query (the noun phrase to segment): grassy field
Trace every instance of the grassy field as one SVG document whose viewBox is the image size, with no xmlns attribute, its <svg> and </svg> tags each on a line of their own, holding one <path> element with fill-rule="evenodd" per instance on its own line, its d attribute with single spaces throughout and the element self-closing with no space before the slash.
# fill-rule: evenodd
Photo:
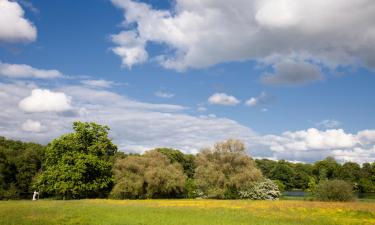
<svg viewBox="0 0 375 225">
<path fill-rule="evenodd" d="M 375 224 L 375 204 L 371 202 L 333 203 L 285 200 L 275 201 L 237 201 L 205 200 L 93 200 L 65 201 L 55 201 L 41 200 L 36 202 L 28 201 L 0 201 L 0 224 L 13 224 L 17 225 L 28 224 L 88 224 L 92 225 L 101 224 L 152 225 L 185 225 L 234 224 L 238 225 L 245 224 L 300 224 L 317 224 L 321 225 L 332 224 Z"/>
</svg>

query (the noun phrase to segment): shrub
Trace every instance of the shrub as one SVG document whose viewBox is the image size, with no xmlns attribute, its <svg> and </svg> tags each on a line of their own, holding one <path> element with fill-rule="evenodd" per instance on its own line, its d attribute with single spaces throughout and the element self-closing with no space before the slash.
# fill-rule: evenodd
<svg viewBox="0 0 375 225">
<path fill-rule="evenodd" d="M 238 192 L 240 193 L 240 198 L 246 199 L 261 200 L 274 200 L 279 199 L 280 195 L 281 197 L 281 192 L 280 192 L 278 187 L 273 181 L 269 179 L 265 179 L 265 180 L 256 183 L 251 187 L 247 190 Z"/>
<path fill-rule="evenodd" d="M 350 201 L 354 199 L 353 188 L 351 184 L 345 181 L 341 180 L 328 180 L 326 181 L 320 182 L 316 189 L 316 191 L 315 195 L 318 200 L 325 201 Z"/>
</svg>

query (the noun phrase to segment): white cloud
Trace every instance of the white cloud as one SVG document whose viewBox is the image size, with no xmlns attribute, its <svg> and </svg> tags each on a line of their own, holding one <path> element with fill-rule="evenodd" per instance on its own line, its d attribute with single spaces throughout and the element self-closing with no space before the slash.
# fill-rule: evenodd
<svg viewBox="0 0 375 225">
<path fill-rule="evenodd" d="M 375 130 L 369 130 L 361 131 L 356 134 L 347 133 L 341 129 L 333 129 L 322 131 L 311 127 L 310 129 L 292 132 L 285 132 L 281 135 L 266 135 L 262 137 L 260 142 L 263 142 L 264 145 L 268 145 L 275 158 L 293 159 L 303 161 L 313 161 L 321 159 L 327 156 L 332 156 L 341 161 L 353 161 L 361 163 L 364 162 L 371 162 L 375 160 L 375 153 L 374 149 L 375 145 Z"/>
<path fill-rule="evenodd" d="M 49 79 L 63 77 L 63 74 L 57 70 L 51 70 L 39 69 L 23 64 L 14 64 L 2 63 L 0 60 L 0 75 L 2 75 L 11 78 L 32 78 L 45 79 Z"/>
<path fill-rule="evenodd" d="M 50 92 L 57 93 L 68 93 L 74 100 L 74 108 L 81 109 L 85 113 L 75 113 L 68 116 L 61 113 L 49 112 L 31 114 L 18 109 L 17 103 L 26 97 L 35 86 L 24 83 L 18 83 L 8 84 L 0 82 L 0 102 L 4 109 L 0 111 L 0 135 L 12 138 L 46 143 L 63 134 L 71 131 L 71 125 L 73 121 L 92 121 L 108 125 L 111 129 L 110 134 L 116 144 L 124 151 L 144 151 L 151 148 L 165 146 L 177 148 L 187 152 L 197 152 L 201 147 L 209 145 L 217 141 L 235 137 L 244 139 L 255 134 L 252 130 L 229 119 L 212 116 L 192 116 L 185 113 L 186 107 L 176 105 L 154 104 L 131 100 L 125 96 L 119 95 L 113 92 L 80 86 L 64 86 Z M 49 131 L 31 134 L 24 132 L 20 129 L 20 125 L 28 119 L 40 122 L 43 126 L 43 131 Z"/>
<path fill-rule="evenodd" d="M 240 103 L 240 101 L 233 96 L 229 95 L 228 95 L 225 93 L 216 93 L 214 94 L 208 98 L 208 100 L 209 104 L 218 105 L 232 106 L 236 105 Z"/>
<path fill-rule="evenodd" d="M 38 121 L 36 121 L 29 119 L 23 123 L 21 127 L 22 130 L 29 132 L 41 132 L 43 127 L 42 128 L 42 124 Z"/>
<path fill-rule="evenodd" d="M 298 0 L 240 0 L 228 1 L 224 0 L 206 1 L 176 0 L 171 9 L 167 10 L 153 9 L 151 5 L 139 1 L 125 0 L 112 0 L 113 4 L 124 10 L 124 16 L 125 34 L 119 33 L 124 38 L 117 38 L 114 42 L 119 50 L 114 52 L 121 57 L 125 66 L 146 62 L 148 57 L 146 49 L 148 43 L 161 44 L 166 50 L 155 56 L 164 67 L 179 70 L 183 70 L 191 68 L 204 68 L 220 63 L 234 61 L 254 60 L 262 62 L 269 57 L 278 55 L 279 59 L 295 57 L 299 58 L 298 63 L 271 62 L 267 65 L 274 66 L 275 73 L 265 77 L 265 83 L 293 85 L 321 79 L 321 68 L 336 69 L 339 65 L 350 66 L 359 66 L 364 65 L 371 68 L 375 68 L 375 3 L 371 0 L 359 0 L 355 1 L 339 0 Z"/>
<path fill-rule="evenodd" d="M 340 126 L 342 124 L 339 121 L 330 119 L 327 119 L 322 121 L 314 124 L 318 127 L 328 128 L 330 129 L 335 128 Z"/>
<path fill-rule="evenodd" d="M 264 105 L 269 103 L 274 100 L 274 97 L 270 96 L 264 92 L 263 92 L 257 97 L 252 97 L 245 102 L 245 105 L 249 106 L 253 106 Z"/>
<path fill-rule="evenodd" d="M 97 79 L 99 80 L 82 80 L 81 83 L 88 86 L 100 88 L 109 88 L 113 86 L 114 84 L 115 86 L 115 82 L 101 79 Z"/>
<path fill-rule="evenodd" d="M 0 0 L 0 41 L 9 42 L 23 41 L 27 42 L 34 41 L 37 36 L 37 31 L 34 25 L 28 20 L 24 16 L 24 12 L 20 5 L 17 2 L 13 1 L 4 0 Z"/>
<path fill-rule="evenodd" d="M 129 31 L 125 32 L 122 32 L 116 35 L 112 35 L 112 41 L 119 46 L 112 48 L 112 51 L 116 54 L 121 57 L 122 61 L 122 64 L 130 69 L 134 65 L 144 63 L 148 58 L 148 54 L 146 50 L 145 49 L 145 41 L 141 38 L 138 36 L 136 32 Z"/>
<path fill-rule="evenodd" d="M 205 116 L 197 116 L 189 115 L 185 107 L 177 105 L 154 104 L 137 101 L 110 91 L 101 89 L 95 89 L 85 86 L 62 86 L 58 89 L 44 90 L 33 84 L 23 82 L 11 83 L 0 83 L 0 103 L 2 107 L 0 111 L 0 136 L 4 136 L 17 139 L 47 143 L 63 134 L 71 131 L 71 125 L 73 121 L 92 121 L 111 126 L 110 135 L 122 151 L 141 152 L 152 148 L 165 146 L 180 149 L 185 152 L 196 153 L 200 148 L 210 145 L 215 142 L 231 138 L 236 138 L 244 141 L 248 147 L 248 151 L 252 156 L 310 162 L 322 159 L 327 156 L 333 156 L 340 161 L 371 162 L 375 160 L 375 130 L 363 130 L 356 133 L 348 133 L 341 129 L 320 130 L 315 128 L 304 130 L 285 132 L 279 135 L 261 135 L 256 133 L 249 128 L 233 120 L 216 116 L 212 114 Z M 19 109 L 18 103 L 23 100 L 39 94 L 34 94 L 35 90 L 41 91 L 40 97 L 58 93 L 68 93 L 74 101 L 74 108 L 70 105 L 68 112 L 74 109 L 78 112 L 67 115 L 62 112 L 56 113 L 56 107 L 52 108 L 49 103 L 47 111 L 45 105 L 38 107 L 45 110 L 41 113 L 29 113 Z M 44 102 L 50 102 L 51 98 L 47 97 Z M 34 105 L 31 111 L 35 111 L 36 106 Z M 62 100 L 68 98 L 65 94 Z"/>
<path fill-rule="evenodd" d="M 154 95 L 161 98 L 173 98 L 174 96 L 174 94 L 162 91 L 158 90 L 160 91 L 155 92 Z"/>
<path fill-rule="evenodd" d="M 59 112 L 66 111 L 72 109 L 71 103 L 71 99 L 65 93 L 61 92 L 55 92 L 45 89 L 35 89 L 31 91 L 31 95 L 23 99 L 19 102 L 19 106 L 23 111 L 28 112 Z"/>
</svg>

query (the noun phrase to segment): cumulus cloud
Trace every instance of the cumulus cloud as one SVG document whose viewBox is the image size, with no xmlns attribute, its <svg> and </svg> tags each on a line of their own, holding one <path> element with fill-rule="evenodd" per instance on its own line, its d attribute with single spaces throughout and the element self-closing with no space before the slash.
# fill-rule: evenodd
<svg viewBox="0 0 375 225">
<path fill-rule="evenodd" d="M 148 54 L 146 50 L 145 49 L 145 40 L 144 40 L 138 36 L 136 32 L 130 31 L 125 31 L 116 35 L 112 35 L 112 41 L 119 46 L 112 48 L 112 51 L 116 54 L 121 57 L 122 61 L 122 64 L 130 69 L 133 65 L 138 64 L 144 63 L 148 58 Z"/>
<path fill-rule="evenodd" d="M 39 112 L 61 112 L 66 111 L 72 109 L 71 102 L 71 98 L 62 92 L 55 92 L 45 89 L 35 89 L 31 91 L 31 95 L 23 99 L 19 103 L 19 108 L 26 112 L 32 113 Z"/>
<path fill-rule="evenodd" d="M 274 97 L 273 97 L 269 95 L 265 92 L 262 92 L 258 97 L 252 97 L 245 102 L 245 105 L 250 106 L 255 106 L 264 105 L 269 103 L 274 100 Z"/>
<path fill-rule="evenodd" d="M 370 162 L 375 160 L 375 130 L 365 130 L 352 134 L 340 129 L 321 130 L 314 128 L 305 130 L 285 132 L 279 135 L 259 135 L 250 128 L 230 119 L 211 115 L 203 115 L 197 116 L 189 115 L 186 107 L 178 105 L 154 104 L 134 100 L 110 91 L 83 86 L 62 86 L 58 89 L 48 90 L 52 93 L 68 93 L 74 101 L 74 108 L 80 113 L 75 113 L 69 116 L 53 111 L 45 111 L 41 113 L 29 113 L 19 109 L 18 102 L 28 98 L 33 90 L 44 90 L 33 84 L 23 82 L 11 83 L 0 83 L 0 103 L 2 107 L 0 111 L 0 136 L 5 136 L 10 138 L 47 143 L 63 134 L 71 131 L 71 125 L 73 121 L 92 121 L 111 126 L 110 135 L 122 151 L 131 152 L 142 152 L 151 148 L 164 146 L 176 148 L 188 153 L 195 153 L 201 148 L 229 138 L 236 138 L 245 142 L 248 148 L 248 153 L 252 156 L 310 162 L 322 159 L 327 156 L 333 156 L 340 161 Z M 49 93 L 45 91 L 41 93 Z"/>
<path fill-rule="evenodd" d="M 278 62 L 267 62 L 274 68 L 274 72 L 264 76 L 264 83 L 269 84 L 297 84 L 321 79 L 321 68 L 334 70 L 341 65 L 348 66 L 366 66 L 370 68 L 375 68 L 375 26 L 375 2 L 371 0 L 359 0 L 355 1 L 339 0 L 328 1 L 322 0 L 258 0 L 254 1 L 244 0 L 224 1 L 226 0 L 206 1 L 176 0 L 172 7 L 168 10 L 155 9 L 149 4 L 140 1 L 124 0 L 112 0 L 113 4 L 124 11 L 124 31 L 114 37 L 114 52 L 121 57 L 124 66 L 131 67 L 132 65 L 146 62 L 148 58 L 146 48 L 149 43 L 159 44 L 166 49 L 154 56 L 164 67 L 181 71 L 191 68 L 205 68 L 222 62 L 253 60 L 261 62 L 270 57 L 278 56 Z M 282 62 L 283 58 L 298 57 L 298 62 Z"/>
<path fill-rule="evenodd" d="M 37 30 L 33 24 L 28 20 L 24 16 L 24 12 L 22 8 L 18 3 L 14 1 L 4 0 L 0 0 L 0 41 L 9 42 L 14 42 L 21 41 L 30 42 L 35 40 L 37 36 Z"/>
<path fill-rule="evenodd" d="M 5 76 L 11 78 L 30 78 L 47 79 L 58 78 L 63 77 L 63 75 L 60 71 L 56 70 L 52 70 L 38 69 L 25 64 L 14 64 L 2 63 L 0 60 L 0 75 Z"/>
<path fill-rule="evenodd" d="M 100 88 L 109 88 L 113 86 L 114 84 L 115 86 L 115 82 L 101 79 L 97 79 L 99 80 L 82 80 L 81 83 L 88 86 Z"/>
<path fill-rule="evenodd" d="M 21 127 L 21 128 L 23 131 L 32 132 L 41 132 L 42 130 L 42 124 L 38 121 L 36 121 L 29 119 L 23 123 Z"/>
<path fill-rule="evenodd" d="M 213 105 L 217 105 L 232 106 L 239 104 L 240 102 L 236 97 L 229 95 L 225 93 L 216 93 L 212 95 L 208 98 L 208 103 Z"/>
<path fill-rule="evenodd" d="M 375 131 L 371 130 L 361 131 L 356 134 L 347 133 L 341 129 L 332 129 L 323 131 L 315 128 L 310 128 L 310 129 L 292 132 L 285 132 L 281 135 L 267 135 L 262 138 L 262 142 L 266 145 L 268 145 L 273 152 L 275 158 L 293 159 L 303 161 L 313 161 L 321 159 L 327 156 L 332 156 L 341 161 L 370 162 L 375 160 L 375 153 L 374 149 L 375 145 Z"/>
<path fill-rule="evenodd" d="M 173 98 L 174 96 L 174 94 L 162 91 L 158 90 L 160 91 L 155 92 L 154 95 L 161 98 Z"/>
</svg>

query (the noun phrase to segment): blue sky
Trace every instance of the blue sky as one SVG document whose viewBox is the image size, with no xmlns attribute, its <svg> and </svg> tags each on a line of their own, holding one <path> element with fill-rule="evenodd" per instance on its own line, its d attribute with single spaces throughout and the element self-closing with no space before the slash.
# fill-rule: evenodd
<svg viewBox="0 0 375 225">
<path fill-rule="evenodd" d="M 192 152 L 225 138 L 238 138 L 247 143 L 251 156 L 277 159 L 284 158 L 297 161 L 315 161 L 331 154 L 341 161 L 351 160 L 361 162 L 375 160 L 375 101 L 375 54 L 375 24 L 369 22 L 375 13 L 366 12 L 365 4 L 374 5 L 371 1 L 362 0 L 358 3 L 348 3 L 342 0 L 336 0 L 329 4 L 306 0 L 297 3 L 287 0 L 234 1 L 230 12 L 225 1 L 190 2 L 186 0 L 166 1 L 94 0 L 90 1 L 16 1 L 0 0 L 0 11 L 4 12 L 0 24 L 0 61 L 1 103 L 6 110 L 0 115 L 1 134 L 8 137 L 45 143 L 70 130 L 70 123 L 75 120 L 91 120 L 113 126 L 113 138 L 123 151 L 141 151 L 159 146 L 169 146 Z M 41 72 L 56 70 L 60 76 L 38 77 Z M 343 13 L 343 9 L 352 9 L 352 14 Z"/>
</svg>

